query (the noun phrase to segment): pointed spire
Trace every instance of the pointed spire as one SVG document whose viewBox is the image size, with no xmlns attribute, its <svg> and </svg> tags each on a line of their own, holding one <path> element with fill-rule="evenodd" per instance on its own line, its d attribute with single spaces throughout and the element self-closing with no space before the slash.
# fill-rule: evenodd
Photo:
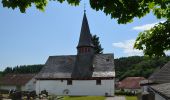
<svg viewBox="0 0 170 100">
<path fill-rule="evenodd" d="M 92 42 L 92 35 L 91 35 L 89 27 L 88 22 L 86 15 L 86 13 L 84 10 L 84 14 L 82 24 L 80 36 L 79 42 L 77 48 L 85 46 L 88 46 L 93 47 L 94 46 Z"/>
</svg>

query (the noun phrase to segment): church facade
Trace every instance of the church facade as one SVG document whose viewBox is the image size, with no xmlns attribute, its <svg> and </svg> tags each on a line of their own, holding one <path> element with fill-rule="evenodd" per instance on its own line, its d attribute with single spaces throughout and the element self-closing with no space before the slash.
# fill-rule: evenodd
<svg viewBox="0 0 170 100">
<path fill-rule="evenodd" d="M 58 95 L 82 96 L 88 95 L 113 96 L 114 96 L 114 92 L 115 86 L 114 88 L 115 80 L 114 57 L 112 53 L 108 54 L 95 54 L 94 51 L 94 46 L 92 40 L 92 35 L 91 35 L 86 14 L 85 12 L 84 14 L 80 35 L 79 44 L 78 42 L 77 51 L 77 55 L 54 56 L 50 56 L 47 61 L 45 65 L 36 77 L 36 92 L 38 95 L 41 91 L 46 90 L 49 94 Z"/>
</svg>

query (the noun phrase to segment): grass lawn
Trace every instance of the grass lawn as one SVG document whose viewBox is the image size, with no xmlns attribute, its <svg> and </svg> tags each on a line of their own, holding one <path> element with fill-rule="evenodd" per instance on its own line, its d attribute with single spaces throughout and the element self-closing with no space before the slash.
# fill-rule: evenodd
<svg viewBox="0 0 170 100">
<path fill-rule="evenodd" d="M 126 100 L 137 100 L 137 97 L 135 96 L 126 96 Z"/>
<path fill-rule="evenodd" d="M 68 96 L 63 98 L 65 99 L 63 100 L 105 100 L 105 97 L 103 96 L 84 96 L 76 97 L 72 96 Z"/>
</svg>

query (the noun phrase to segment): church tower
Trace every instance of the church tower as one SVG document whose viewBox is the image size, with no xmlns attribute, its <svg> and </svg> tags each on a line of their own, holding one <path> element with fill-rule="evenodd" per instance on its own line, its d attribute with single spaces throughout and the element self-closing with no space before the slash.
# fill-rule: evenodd
<svg viewBox="0 0 170 100">
<path fill-rule="evenodd" d="M 79 42 L 77 48 L 77 52 L 75 66 L 73 70 L 72 77 L 74 78 L 78 78 L 82 79 L 82 78 L 84 79 L 92 77 L 93 70 L 93 66 L 94 50 L 94 46 L 92 40 L 92 35 L 91 35 L 89 27 L 88 22 L 85 11 L 84 14 L 82 24 L 80 35 Z"/>
<path fill-rule="evenodd" d="M 87 54 L 94 54 L 94 46 L 92 40 L 92 35 L 91 35 L 87 19 L 85 11 L 84 14 L 82 24 L 80 36 L 79 41 L 77 48 L 77 53 L 78 55 Z"/>
</svg>

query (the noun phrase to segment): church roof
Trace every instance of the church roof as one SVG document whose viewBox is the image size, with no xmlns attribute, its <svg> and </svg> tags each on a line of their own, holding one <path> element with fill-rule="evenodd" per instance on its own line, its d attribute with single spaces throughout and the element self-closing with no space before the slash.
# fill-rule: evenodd
<svg viewBox="0 0 170 100">
<path fill-rule="evenodd" d="M 92 42 L 92 35 L 91 35 L 89 27 L 88 22 L 86 15 L 86 13 L 84 13 L 82 24 L 80 36 L 78 46 L 76 47 L 88 46 L 92 46 L 93 47 L 94 46 Z"/>
<path fill-rule="evenodd" d="M 151 86 L 152 89 L 163 97 L 167 99 L 165 100 L 169 100 L 170 98 L 170 83 L 163 83 L 165 84 L 160 84 Z"/>
<path fill-rule="evenodd" d="M 149 79 L 156 83 L 170 83 L 170 61 L 161 68 L 154 73 L 149 77 Z"/>
<path fill-rule="evenodd" d="M 69 78 L 75 79 L 72 76 L 73 72 L 74 73 L 73 69 L 74 70 L 76 59 L 76 55 L 70 55 L 68 56 L 50 56 L 47 61 L 45 65 L 38 75 L 35 77 L 38 79 L 71 79 Z M 113 54 L 98 54 L 96 55 L 95 55 L 92 64 L 93 62 L 93 71 L 91 76 L 85 78 L 88 78 L 86 79 L 101 78 L 111 78 L 115 77 L 114 65 L 114 61 Z"/>
<path fill-rule="evenodd" d="M 36 74 L 7 74 L 1 78 L 0 79 L 0 85 L 24 85 L 30 81 L 35 75 Z"/>
</svg>

